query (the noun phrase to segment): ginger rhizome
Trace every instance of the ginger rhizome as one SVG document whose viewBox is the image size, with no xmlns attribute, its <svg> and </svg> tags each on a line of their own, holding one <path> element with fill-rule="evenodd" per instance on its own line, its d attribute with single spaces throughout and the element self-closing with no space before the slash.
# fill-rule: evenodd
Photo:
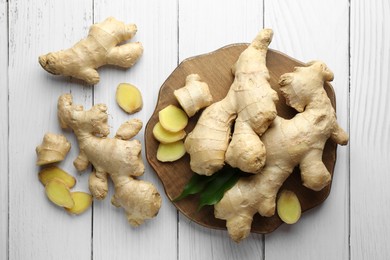
<svg viewBox="0 0 390 260">
<path fill-rule="evenodd" d="M 126 68 L 133 66 L 143 53 L 143 48 L 140 42 L 135 42 L 120 44 L 130 39 L 136 34 L 137 28 L 135 24 L 126 24 L 117 20 L 112 16 L 100 23 L 95 24 L 90 27 L 88 36 L 75 44 L 72 48 L 55 52 L 51 52 L 45 55 L 39 56 L 39 62 L 43 68 L 51 74 L 69 76 L 86 81 L 90 85 L 99 83 L 100 78 L 96 69 L 106 64 L 114 65 Z"/>
<path fill-rule="evenodd" d="M 266 64 L 266 54 L 273 34 L 271 29 L 265 29 L 260 32 L 247 49 L 243 51 L 232 69 L 235 78 L 225 98 L 207 107 L 202 113 L 193 131 L 189 133 L 185 141 L 185 147 L 190 156 L 190 164 L 192 171 L 202 175 L 211 175 L 223 167 L 226 162 L 233 167 L 239 168 L 245 172 L 256 173 L 264 166 L 265 158 L 265 148 L 259 137 L 263 134 L 276 116 L 276 108 L 274 103 L 278 98 L 277 94 L 271 87 L 269 83 L 270 76 Z M 234 131 L 230 143 L 231 127 L 235 120 Z"/>
<path fill-rule="evenodd" d="M 65 158 L 71 147 L 70 143 L 65 136 L 51 133 L 48 133 L 44 136 L 42 144 L 36 147 L 37 159 L 36 164 L 40 166 L 61 161 Z"/>
<path fill-rule="evenodd" d="M 192 117 L 198 111 L 203 108 L 208 106 L 212 103 L 213 99 L 208 86 L 207 83 L 201 81 L 199 74 L 191 74 L 186 77 L 186 82 L 185 86 L 179 89 L 174 91 L 174 94 L 179 103 L 189 117 Z"/>
<path fill-rule="evenodd" d="M 335 111 L 323 87 L 325 81 L 333 81 L 333 74 L 323 62 L 312 62 L 306 67 L 297 67 L 294 72 L 282 75 L 279 82 L 281 92 L 289 106 L 294 108 L 299 112 L 291 119 L 285 119 L 277 116 L 269 128 L 261 137 L 266 149 L 266 164 L 260 173 L 246 178 L 241 178 L 233 188 L 226 192 L 222 200 L 215 205 L 215 217 L 226 220 L 229 234 L 234 241 L 239 241 L 247 237 L 250 231 L 253 215 L 258 212 L 262 216 L 272 216 L 275 212 L 275 202 L 278 191 L 284 182 L 291 174 L 295 166 L 299 165 L 303 185 L 315 191 L 319 191 L 329 184 L 332 177 L 321 159 L 326 141 L 330 138 L 335 142 L 342 145 L 346 145 L 348 141 L 348 134 L 338 125 Z"/>
<path fill-rule="evenodd" d="M 144 181 L 135 179 L 135 177 L 141 176 L 144 172 L 144 165 L 141 156 L 141 143 L 137 140 L 128 140 L 135 136 L 142 127 L 142 121 L 135 119 L 129 120 L 120 127 L 115 138 L 108 137 L 110 131 L 107 122 L 108 117 L 106 105 L 100 104 L 93 106 L 90 110 L 84 111 L 82 106 L 73 104 L 72 96 L 69 94 L 63 94 L 58 101 L 58 117 L 62 128 L 68 128 L 72 129 L 76 136 L 79 144 L 80 152 L 74 163 L 77 171 L 85 171 L 90 163 L 95 167 L 89 179 L 89 187 L 93 197 L 97 199 L 105 199 L 108 189 L 108 175 L 113 180 L 115 191 L 111 201 L 114 206 L 121 207 L 125 210 L 129 223 L 135 226 L 142 224 L 145 220 L 156 216 L 161 206 L 161 197 L 157 190 L 151 183 Z"/>
</svg>

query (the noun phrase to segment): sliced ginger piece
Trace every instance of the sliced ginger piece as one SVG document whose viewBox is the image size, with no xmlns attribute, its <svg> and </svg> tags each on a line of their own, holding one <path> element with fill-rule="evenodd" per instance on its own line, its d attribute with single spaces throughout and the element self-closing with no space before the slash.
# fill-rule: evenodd
<svg viewBox="0 0 390 260">
<path fill-rule="evenodd" d="M 182 130 L 187 126 L 188 122 L 188 117 L 186 113 L 181 109 L 173 105 L 169 105 L 163 109 L 159 112 L 159 121 L 164 129 L 170 132 L 176 133 Z"/>
<path fill-rule="evenodd" d="M 61 180 L 69 189 L 75 186 L 76 180 L 73 176 L 69 175 L 69 174 L 58 167 L 54 166 L 50 167 L 48 167 L 41 170 L 38 175 L 39 179 L 44 186 L 49 182 L 55 178 Z"/>
<path fill-rule="evenodd" d="M 74 207 L 74 202 L 70 191 L 66 184 L 59 179 L 54 178 L 46 184 L 45 189 L 46 194 L 50 201 L 57 205 L 61 207 L 70 208 Z"/>
<path fill-rule="evenodd" d="M 130 114 L 132 114 L 141 110 L 143 106 L 143 102 L 141 93 L 138 88 L 131 84 L 125 83 L 120 83 L 117 88 L 116 93 L 116 100 L 119 106 L 126 112 Z"/>
<path fill-rule="evenodd" d="M 301 215 L 301 206 L 298 198 L 294 192 L 287 190 L 283 190 L 280 194 L 280 195 L 277 201 L 277 211 L 279 216 L 282 220 L 284 222 L 288 224 L 292 224 L 296 223 L 299 219 Z"/>
<path fill-rule="evenodd" d="M 158 140 L 161 143 L 166 144 L 175 142 L 181 140 L 185 137 L 186 133 L 184 130 L 181 130 L 177 132 L 172 132 L 168 131 L 162 127 L 161 123 L 157 122 L 153 129 L 153 135 L 157 141 Z"/>
<path fill-rule="evenodd" d="M 91 206 L 92 202 L 92 195 L 88 193 L 82 192 L 72 192 L 71 195 L 74 202 L 74 206 L 71 208 L 65 208 L 69 213 L 78 215 L 84 212 Z"/>
<path fill-rule="evenodd" d="M 181 140 L 173 143 L 165 144 L 160 143 L 158 148 L 157 151 L 157 159 L 162 162 L 172 162 L 177 160 L 184 156 L 186 152 L 183 141 Z"/>
</svg>

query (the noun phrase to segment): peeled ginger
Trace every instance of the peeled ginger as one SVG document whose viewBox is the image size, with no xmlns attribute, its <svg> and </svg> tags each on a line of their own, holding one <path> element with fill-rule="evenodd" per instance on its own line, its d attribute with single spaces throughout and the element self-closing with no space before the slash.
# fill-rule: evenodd
<svg viewBox="0 0 390 260">
<path fill-rule="evenodd" d="M 158 122 L 154 127 L 153 130 L 153 134 L 156 139 L 161 143 L 166 144 L 175 142 L 181 140 L 185 137 L 186 133 L 184 130 L 181 130 L 177 132 L 170 132 L 163 128 L 161 124 L 161 123 Z"/>
<path fill-rule="evenodd" d="M 126 83 L 122 83 L 118 85 L 116 92 L 116 100 L 119 106 L 126 112 L 130 114 L 132 114 L 141 110 L 143 106 L 143 102 L 141 93 L 138 88 L 131 84 Z"/>
<path fill-rule="evenodd" d="M 70 175 L 66 172 L 59 168 L 55 166 L 51 166 L 53 167 L 48 167 L 41 170 L 38 175 L 39 179 L 44 186 L 52 180 L 54 179 L 58 179 L 62 181 L 69 189 L 75 186 L 76 180 L 73 176 Z"/>
<path fill-rule="evenodd" d="M 292 224 L 296 223 L 299 219 L 301 215 L 301 206 L 299 201 L 295 193 L 291 191 L 287 190 L 283 190 L 280 194 L 280 195 L 277 201 L 277 210 L 278 214 L 282 221 L 288 224 Z"/>
<path fill-rule="evenodd" d="M 168 144 L 164 144 L 160 143 L 157 150 L 157 159 L 162 162 L 172 162 L 177 160 L 184 156 L 186 152 L 183 141 L 181 140 L 176 142 Z"/>
<path fill-rule="evenodd" d="M 61 180 L 55 178 L 47 183 L 45 187 L 45 190 L 46 194 L 50 201 L 57 205 L 61 207 L 67 208 L 71 208 L 74 206 L 74 202 L 69 189 Z"/>
<path fill-rule="evenodd" d="M 73 214 L 78 215 L 82 213 L 88 209 L 91 206 L 92 202 L 92 197 L 90 194 L 83 192 L 73 192 L 72 191 L 71 196 L 74 202 L 74 206 L 71 208 L 65 208 L 68 212 Z"/>
<path fill-rule="evenodd" d="M 170 132 L 178 132 L 182 130 L 187 126 L 188 122 L 188 117 L 186 113 L 181 109 L 173 105 L 169 105 L 163 109 L 159 112 L 159 121 L 163 128 Z"/>
</svg>

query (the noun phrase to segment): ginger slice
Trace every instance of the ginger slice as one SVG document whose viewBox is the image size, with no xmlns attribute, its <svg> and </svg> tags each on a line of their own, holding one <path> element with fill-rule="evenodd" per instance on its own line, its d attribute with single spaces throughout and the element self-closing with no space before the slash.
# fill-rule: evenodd
<svg viewBox="0 0 390 260">
<path fill-rule="evenodd" d="M 187 126 L 188 122 L 188 117 L 186 113 L 181 109 L 173 105 L 169 105 L 163 109 L 159 112 L 159 121 L 164 129 L 165 129 L 171 132 L 178 132 L 182 130 Z"/>
<path fill-rule="evenodd" d="M 67 211 L 68 212 L 72 214 L 78 215 L 84 212 L 91 206 L 92 202 L 92 195 L 88 193 L 82 192 L 72 192 L 71 195 L 74 202 L 74 206 L 71 208 L 65 208 Z"/>
<path fill-rule="evenodd" d="M 183 141 L 181 140 L 173 143 L 165 144 L 160 143 L 158 148 L 157 151 L 157 159 L 162 162 L 172 162 L 177 160 L 184 156 L 186 152 Z"/>
<path fill-rule="evenodd" d="M 280 195 L 277 201 L 277 210 L 278 214 L 282 221 L 288 224 L 292 224 L 296 223 L 299 219 L 301 215 L 301 206 L 299 200 L 294 192 L 287 190 L 283 190 L 280 194 Z"/>
<path fill-rule="evenodd" d="M 143 106 L 143 102 L 141 93 L 138 88 L 131 84 L 126 83 L 122 83 L 118 85 L 116 92 L 116 100 L 119 106 L 126 112 L 130 114 L 132 114 L 141 110 Z"/>
<path fill-rule="evenodd" d="M 155 138 L 155 139 L 164 144 L 172 143 L 183 139 L 185 137 L 186 133 L 184 130 L 181 130 L 177 132 L 173 133 L 168 131 L 162 127 L 161 123 L 157 122 L 153 129 L 153 135 Z"/>
<path fill-rule="evenodd" d="M 58 167 L 54 166 L 50 167 L 48 167 L 41 170 L 38 175 L 40 181 L 44 186 L 49 182 L 55 178 L 61 180 L 69 189 L 73 187 L 76 183 L 76 179 L 72 176 Z"/>
<path fill-rule="evenodd" d="M 55 178 L 47 183 L 45 187 L 45 190 L 46 194 L 50 201 L 57 205 L 61 207 L 70 208 L 74 207 L 74 202 L 68 187 L 59 179 Z"/>
</svg>

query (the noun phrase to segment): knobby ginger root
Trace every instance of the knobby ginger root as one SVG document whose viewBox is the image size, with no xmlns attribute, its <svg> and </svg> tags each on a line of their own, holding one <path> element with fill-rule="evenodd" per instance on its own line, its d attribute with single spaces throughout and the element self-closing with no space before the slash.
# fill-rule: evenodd
<svg viewBox="0 0 390 260">
<path fill-rule="evenodd" d="M 233 68 L 234 81 L 224 99 L 211 105 L 204 110 L 192 132 L 188 134 L 185 143 L 185 147 L 191 158 L 190 165 L 193 171 L 202 175 L 211 175 L 221 169 L 226 161 L 229 165 L 240 169 L 245 172 L 256 173 L 264 166 L 265 158 L 265 147 L 258 136 L 263 134 L 276 116 L 276 108 L 274 103 L 278 98 L 277 94 L 271 87 L 269 83 L 270 76 L 266 64 L 266 54 L 273 35 L 272 30 L 266 28 L 260 32 L 247 49 L 243 51 Z M 233 121 L 235 121 L 234 132 L 229 143 Z"/>
<path fill-rule="evenodd" d="M 133 85 L 126 83 L 122 83 L 118 85 L 116 92 L 116 100 L 119 106 L 126 112 L 130 114 L 132 114 L 141 110 L 143 106 L 143 102 L 141 93 L 138 88 L 137 88 Z"/>
<path fill-rule="evenodd" d="M 70 190 L 76 183 L 76 179 L 72 176 L 70 175 L 66 172 L 59 168 L 55 166 L 51 167 L 48 167 L 41 170 L 38 175 L 40 181 L 44 186 L 49 182 L 54 179 L 58 179 L 61 180 Z"/>
<path fill-rule="evenodd" d="M 37 158 L 37 162 L 36 164 L 40 166 L 61 161 L 65 158 L 71 147 L 71 145 L 68 141 L 65 136 L 51 133 L 48 133 L 44 136 L 42 144 L 36 147 Z"/>
<path fill-rule="evenodd" d="M 185 112 L 181 109 L 173 105 L 169 105 L 160 111 L 159 112 L 159 121 L 163 128 L 171 132 L 178 132 L 182 130 L 187 126 L 188 122 L 188 118 Z"/>
<path fill-rule="evenodd" d="M 277 201 L 277 210 L 278 214 L 282 221 L 288 224 L 292 224 L 296 223 L 299 219 L 301 215 L 301 208 L 299 200 L 295 193 L 291 191 L 287 190 L 283 190 L 280 194 L 280 195 Z"/>
<path fill-rule="evenodd" d="M 208 87 L 207 83 L 200 81 L 200 76 L 197 74 L 192 74 L 187 76 L 185 86 L 179 89 L 174 91 L 174 95 L 182 107 L 189 117 L 192 117 L 199 110 L 210 105 L 212 103 L 213 99 Z"/>
<path fill-rule="evenodd" d="M 149 219 L 157 215 L 161 205 L 161 197 L 157 190 L 151 183 L 133 178 L 144 174 L 144 165 L 141 156 L 141 143 L 137 140 L 126 140 L 138 133 L 142 126 L 141 120 L 131 120 L 125 123 L 120 127 L 121 133 L 117 133 L 116 138 L 109 138 L 109 127 L 107 123 L 108 118 L 106 105 L 100 104 L 93 106 L 90 110 L 84 111 L 82 106 L 73 104 L 72 96 L 69 94 L 65 94 L 59 97 L 58 104 L 58 117 L 62 128 L 69 128 L 73 130 L 78 140 L 80 151 L 78 156 L 74 162 L 75 167 L 78 171 L 82 171 L 86 169 L 90 163 L 95 167 L 89 179 L 89 189 L 95 199 L 105 199 L 108 189 L 108 176 L 110 176 L 114 184 L 115 192 L 112 198 L 112 203 L 116 206 L 121 207 L 125 210 L 129 223 L 135 226 L 142 224 L 144 220 Z"/>
<path fill-rule="evenodd" d="M 74 206 L 70 208 L 65 208 L 67 212 L 71 213 L 72 214 L 78 215 L 84 212 L 91 206 L 92 202 L 92 197 L 90 194 L 83 192 L 73 192 L 72 191 L 71 196 L 74 202 Z"/>
<path fill-rule="evenodd" d="M 159 144 L 157 151 L 157 159 L 162 162 L 172 162 L 177 160 L 184 156 L 186 152 L 183 142 L 182 140 L 176 142 L 167 144 Z"/>
<path fill-rule="evenodd" d="M 175 133 L 171 132 L 168 131 L 163 128 L 159 122 L 154 126 L 153 131 L 153 135 L 157 141 L 158 140 L 160 143 L 164 144 L 173 143 L 177 141 L 181 140 L 186 136 L 186 132 L 183 130 L 181 130 Z"/>
<path fill-rule="evenodd" d="M 67 208 L 71 208 L 74 206 L 74 202 L 69 189 L 61 180 L 57 179 L 52 179 L 52 180 L 48 182 L 45 186 L 45 190 L 46 194 L 50 201 L 57 205 L 61 207 Z"/>
<path fill-rule="evenodd" d="M 215 205 L 215 217 L 226 220 L 228 231 L 233 240 L 239 241 L 247 237 L 250 231 L 253 215 L 258 212 L 262 216 L 272 216 L 275 212 L 275 202 L 278 191 L 284 182 L 292 172 L 295 166 L 299 165 L 302 179 L 304 186 L 315 191 L 319 191 L 330 183 L 331 175 L 322 161 L 322 154 L 326 141 L 330 138 L 338 144 L 344 145 L 348 144 L 348 134 L 338 125 L 335 111 L 323 87 L 325 81 L 333 81 L 333 74 L 323 62 L 309 62 L 307 67 L 297 67 L 294 72 L 282 75 L 279 82 L 281 93 L 286 99 L 288 105 L 300 112 L 291 119 L 284 119 L 280 117 L 276 117 L 269 129 L 263 134 L 262 139 L 266 149 L 266 165 L 259 174 L 245 178 L 241 178 L 233 188 L 226 192 L 222 200 Z"/>
<path fill-rule="evenodd" d="M 106 64 L 114 65 L 126 68 L 133 66 L 143 53 L 143 48 L 140 42 L 120 44 L 132 38 L 137 33 L 137 28 L 135 24 L 124 24 L 111 16 L 102 22 L 91 26 L 87 38 L 83 39 L 75 44 L 72 48 L 46 54 L 39 57 L 39 62 L 42 67 L 51 74 L 69 76 L 83 80 L 90 84 L 97 84 L 100 79 L 99 75 L 96 69 Z"/>
</svg>

